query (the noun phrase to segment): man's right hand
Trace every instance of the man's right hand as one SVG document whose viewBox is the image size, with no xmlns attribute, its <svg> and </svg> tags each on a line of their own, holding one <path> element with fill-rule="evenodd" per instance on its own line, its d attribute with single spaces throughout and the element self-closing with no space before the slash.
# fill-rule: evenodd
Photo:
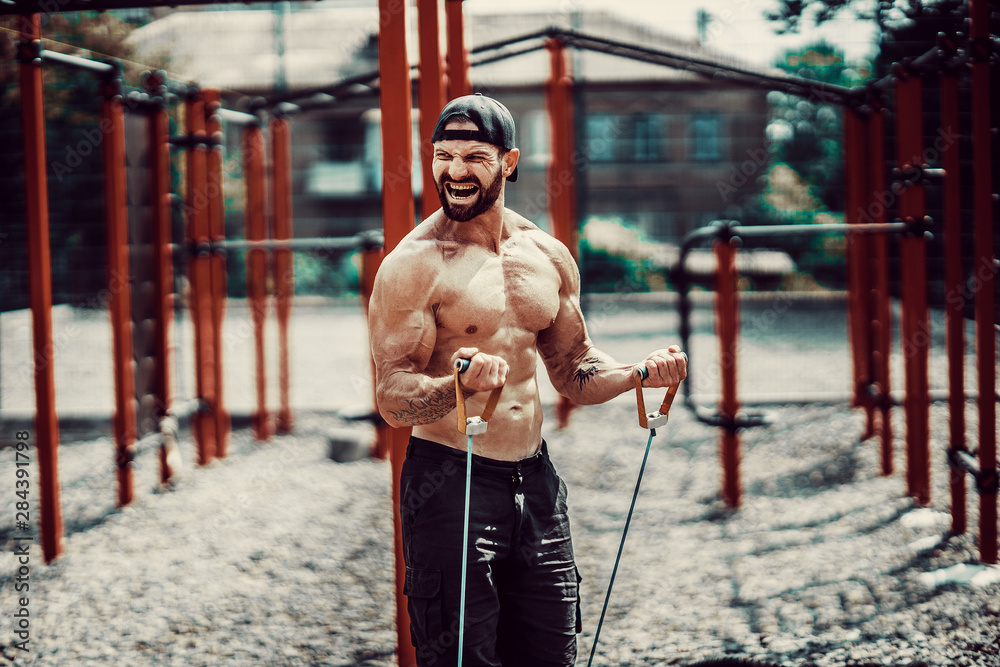
<svg viewBox="0 0 1000 667">
<path fill-rule="evenodd" d="M 478 348 L 468 347 L 457 350 L 453 355 L 451 361 L 452 367 L 459 358 L 470 359 L 469 367 L 459 376 L 462 386 L 469 390 L 478 392 L 492 390 L 505 384 L 509 368 L 507 363 L 503 358 L 479 352 Z"/>
</svg>

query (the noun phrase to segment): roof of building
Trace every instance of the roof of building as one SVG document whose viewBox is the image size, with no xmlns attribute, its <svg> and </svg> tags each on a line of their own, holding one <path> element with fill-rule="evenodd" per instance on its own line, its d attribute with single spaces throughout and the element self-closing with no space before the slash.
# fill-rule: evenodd
<svg viewBox="0 0 1000 667">
<path fill-rule="evenodd" d="M 261 10 L 177 11 L 135 30 L 129 38 L 138 61 L 166 69 L 171 78 L 195 82 L 202 86 L 255 94 L 273 91 L 279 74 L 283 72 L 286 88 L 292 90 L 333 84 L 349 76 L 377 69 L 375 45 L 378 29 L 378 8 L 318 7 L 283 14 Z M 574 30 L 605 39 L 667 51 L 753 72 L 754 68 L 734 58 L 605 12 L 588 11 L 569 14 L 544 12 L 488 15 L 473 13 L 465 15 L 467 47 L 473 50 L 472 61 L 477 61 L 476 48 L 536 32 L 552 27 Z M 682 81 L 700 78 L 692 72 L 576 48 L 573 59 L 574 77 L 588 81 Z M 549 56 L 543 49 L 474 67 L 470 75 L 476 88 L 486 86 L 538 85 L 549 76 Z M 418 61 L 416 33 L 412 32 L 407 45 L 411 64 Z M 279 27 L 283 22 L 284 54 L 279 57 Z"/>
</svg>

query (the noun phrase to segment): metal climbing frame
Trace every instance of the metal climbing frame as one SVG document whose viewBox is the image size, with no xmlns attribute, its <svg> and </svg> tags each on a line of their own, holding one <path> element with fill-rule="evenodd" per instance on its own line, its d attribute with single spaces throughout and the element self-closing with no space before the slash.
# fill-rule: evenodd
<svg viewBox="0 0 1000 667">
<path fill-rule="evenodd" d="M 678 262 L 673 278 L 678 287 L 681 343 L 684 349 L 690 349 L 691 319 L 690 279 L 685 268 L 687 257 L 693 249 L 711 241 L 716 261 L 716 294 L 715 309 L 716 329 L 720 345 L 720 365 L 721 397 L 716 412 L 697 405 L 690 393 L 688 382 L 684 388 L 684 403 L 701 422 L 722 428 L 720 453 L 723 472 L 722 495 L 728 505 L 734 508 L 740 504 L 741 488 L 739 473 L 740 449 L 739 431 L 744 428 L 764 425 L 768 423 L 762 416 L 744 412 L 737 394 L 738 345 L 740 312 L 737 284 L 736 258 L 738 242 L 742 239 L 782 238 L 828 234 L 845 234 L 850 239 L 891 234 L 923 234 L 923 220 L 919 223 L 892 223 L 740 226 L 736 221 L 718 221 L 690 233 L 682 241 Z M 830 401 L 830 396 L 801 395 L 795 400 L 782 399 L 780 403 L 812 403 Z M 692 378 L 697 367 L 689 358 L 688 373 Z"/>
<path fill-rule="evenodd" d="M 996 428 L 996 349 L 995 276 L 989 78 L 992 54 L 986 1 L 970 2 L 970 30 L 966 44 L 942 35 L 938 47 L 911 61 L 895 66 L 889 76 L 843 96 L 827 98 L 844 104 L 847 226 L 740 227 L 737 223 L 721 223 L 693 232 L 684 240 L 676 279 L 681 288 L 681 339 L 686 345 L 690 332 L 685 255 L 695 244 L 714 238 L 717 261 L 717 318 L 722 357 L 722 395 L 718 411 L 713 414 L 685 399 L 700 420 L 723 427 L 723 495 L 730 506 L 739 504 L 738 429 L 763 423 L 761 419 L 742 414 L 736 395 L 736 336 L 739 315 L 732 240 L 738 237 L 838 232 L 848 234 L 849 333 L 854 374 L 853 404 L 866 410 L 865 437 L 880 436 L 883 474 L 892 474 L 893 464 L 889 362 L 892 317 L 889 298 L 888 233 L 900 234 L 901 282 L 901 345 L 904 359 L 907 493 L 921 506 L 930 502 L 930 463 L 929 404 L 933 397 L 928 384 L 930 325 L 927 298 L 927 232 L 932 228 L 943 231 L 945 243 L 945 305 L 949 386 L 947 393 L 950 421 L 947 461 L 951 469 L 952 532 L 966 532 L 966 473 L 975 478 L 980 504 L 979 546 L 981 561 L 996 564 L 998 551 Z M 965 341 L 963 313 L 968 286 L 962 279 L 960 174 L 957 142 L 943 139 L 959 134 L 958 76 L 969 70 L 972 108 L 974 262 L 971 281 L 975 308 L 977 389 L 974 396 L 979 411 L 978 456 L 966 446 L 964 410 L 970 397 L 964 383 Z M 941 80 L 940 145 L 923 146 L 922 78 L 937 73 Z M 925 216 L 925 189 L 931 185 L 942 187 L 943 219 L 939 226 Z M 896 157 L 894 170 L 886 170 L 884 110 L 894 111 Z M 928 155 L 939 155 L 942 167 L 930 167 Z M 887 221 L 893 208 L 898 213 L 894 222 Z"/>
</svg>

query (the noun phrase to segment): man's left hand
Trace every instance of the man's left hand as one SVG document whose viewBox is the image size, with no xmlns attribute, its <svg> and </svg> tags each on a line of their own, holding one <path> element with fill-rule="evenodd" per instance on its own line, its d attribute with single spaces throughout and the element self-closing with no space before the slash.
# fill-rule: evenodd
<svg viewBox="0 0 1000 667">
<path fill-rule="evenodd" d="M 687 356 L 679 346 L 674 345 L 666 349 L 654 351 L 640 365 L 645 366 L 649 376 L 642 382 L 643 387 L 659 388 L 679 385 L 687 376 Z"/>
</svg>

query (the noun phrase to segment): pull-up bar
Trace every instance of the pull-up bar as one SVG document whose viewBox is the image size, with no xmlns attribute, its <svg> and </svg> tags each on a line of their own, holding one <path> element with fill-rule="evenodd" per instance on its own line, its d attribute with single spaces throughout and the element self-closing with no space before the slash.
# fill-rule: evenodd
<svg viewBox="0 0 1000 667">
<path fill-rule="evenodd" d="M 769 424 L 763 416 L 744 413 L 737 395 L 737 372 L 739 317 L 735 242 L 741 239 L 786 237 L 794 235 L 809 236 L 834 233 L 847 236 L 881 234 L 924 235 L 929 220 L 923 219 L 896 223 L 741 226 L 737 221 L 718 221 L 689 233 L 682 241 L 678 263 L 674 271 L 674 278 L 679 288 L 680 335 L 682 347 L 688 350 L 691 333 L 689 283 L 686 268 L 686 258 L 693 248 L 712 239 L 717 263 L 716 282 L 716 313 L 717 333 L 720 343 L 720 368 L 721 394 L 717 411 L 710 413 L 696 404 L 686 386 L 684 392 L 685 404 L 701 422 L 722 428 L 720 451 L 723 471 L 722 494 L 727 504 L 733 507 L 740 505 L 741 489 L 739 469 L 740 453 L 739 429 Z M 800 396 L 793 400 L 783 399 L 782 403 L 813 403 L 815 397 Z M 692 369 L 689 361 L 687 374 L 691 377 Z"/>
</svg>

